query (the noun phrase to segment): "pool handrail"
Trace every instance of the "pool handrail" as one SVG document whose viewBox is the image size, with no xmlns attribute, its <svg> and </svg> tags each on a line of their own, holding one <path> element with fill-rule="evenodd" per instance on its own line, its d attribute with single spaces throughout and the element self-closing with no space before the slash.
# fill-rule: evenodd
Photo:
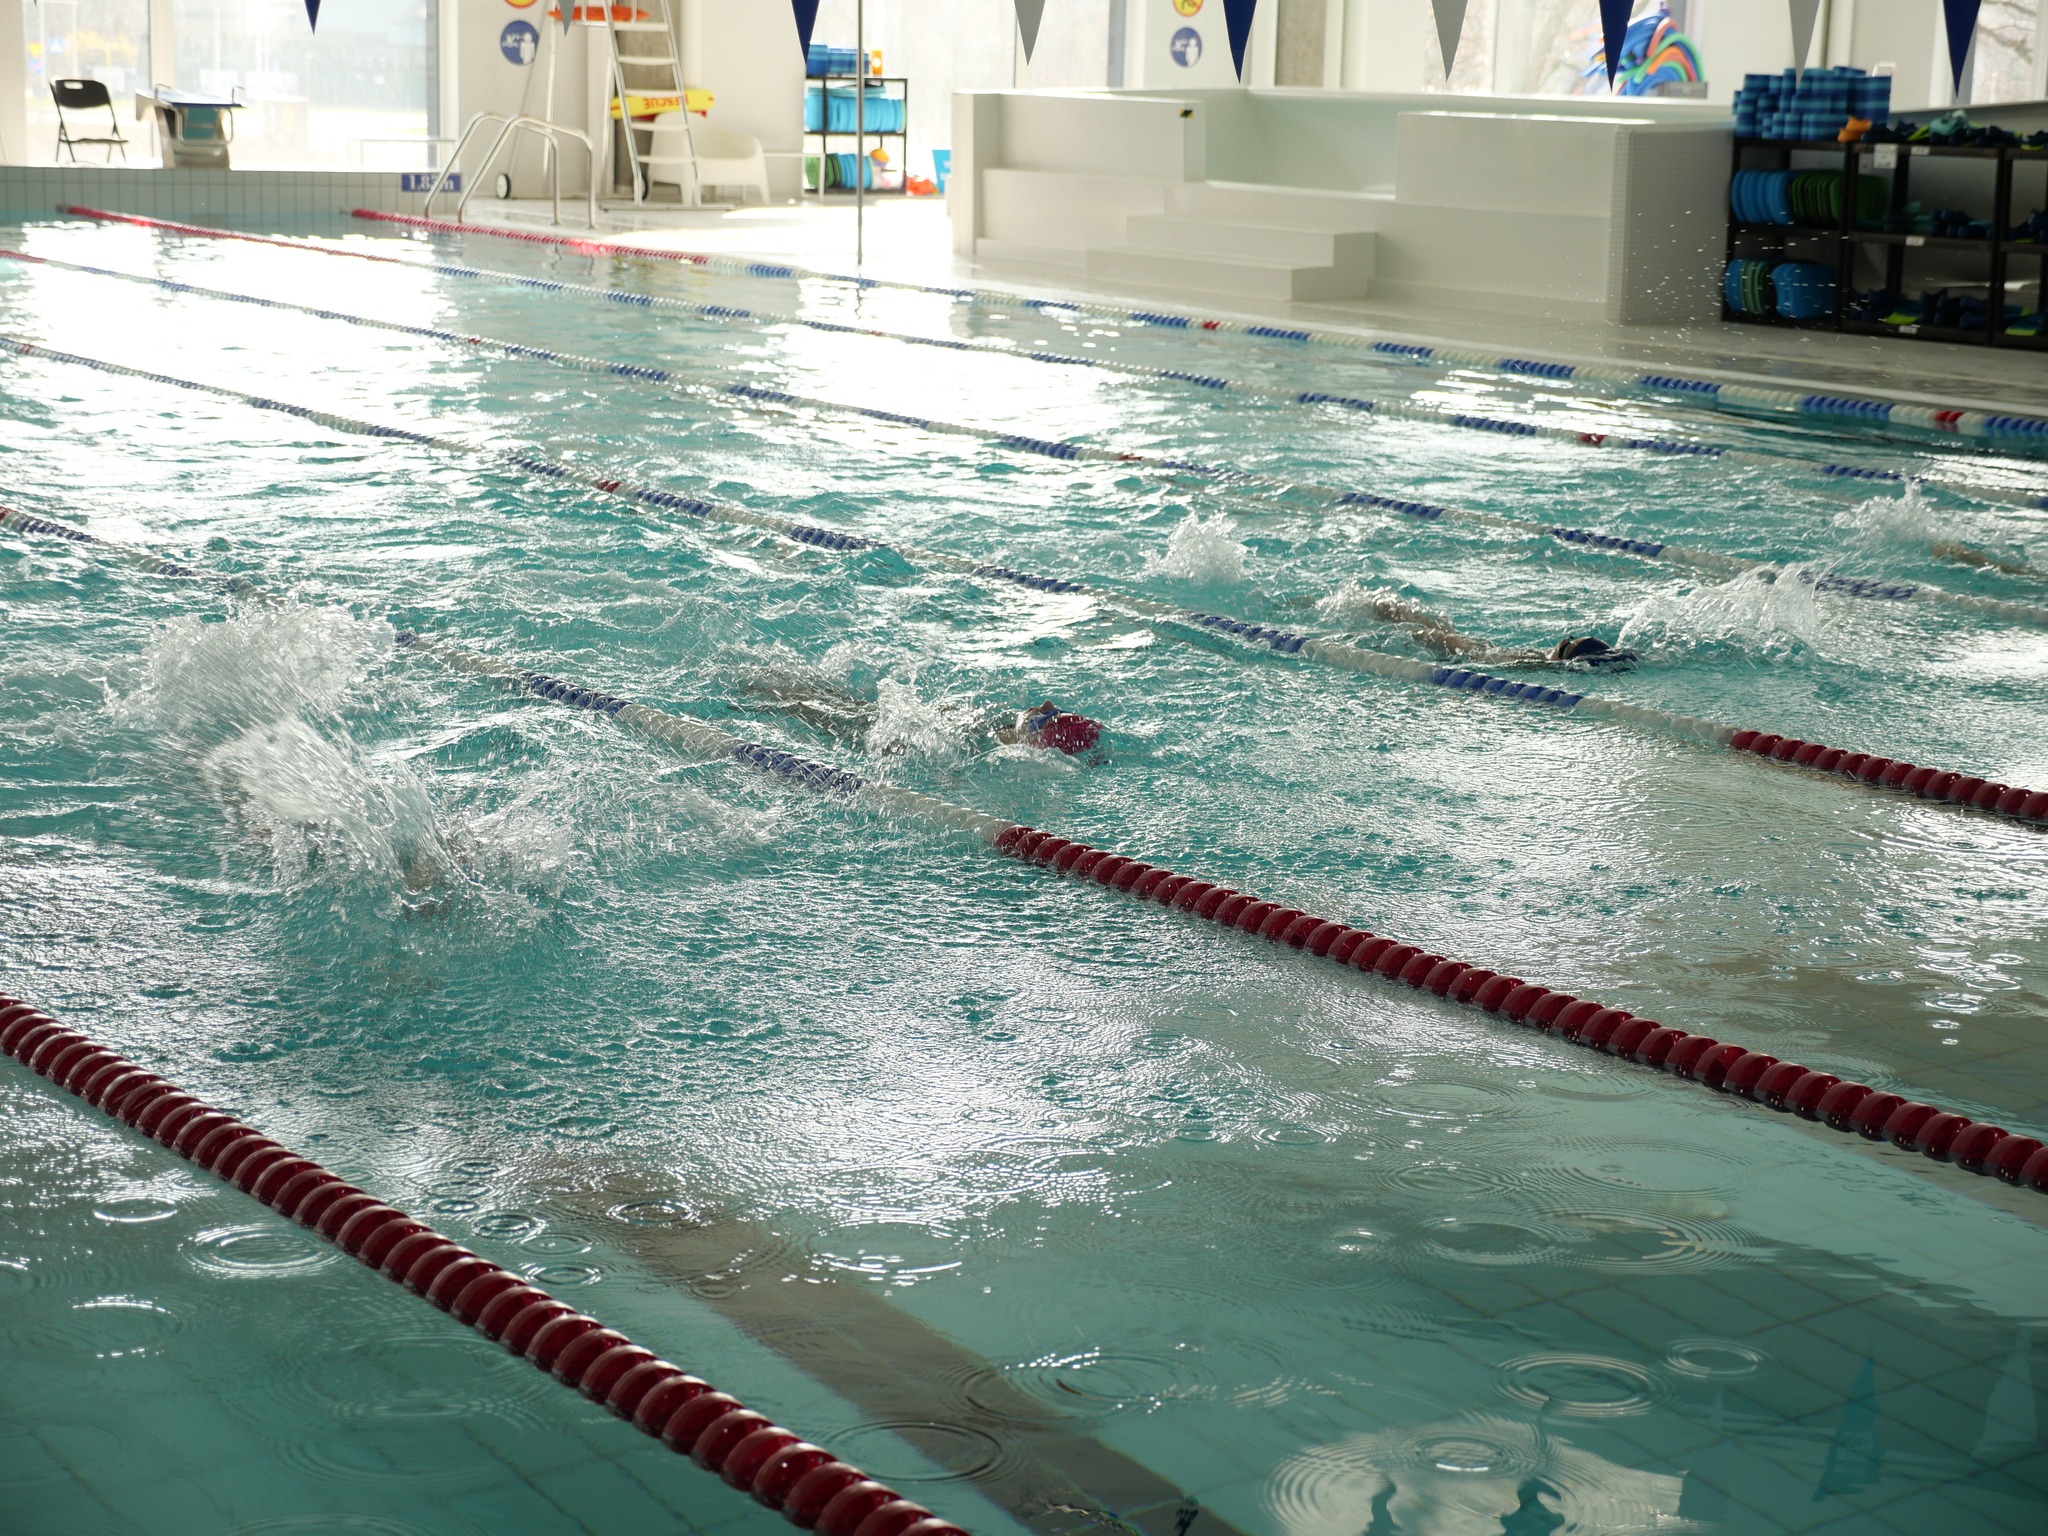
<svg viewBox="0 0 2048 1536">
<path fill-rule="evenodd" d="M 552 226 L 562 225 L 561 208 L 559 136 L 573 139 L 585 148 L 589 166 L 586 218 L 587 226 L 593 233 L 598 229 L 596 195 L 598 154 L 588 134 L 531 115 L 479 112 L 472 116 L 424 199 L 423 214 L 430 215 L 434 200 L 447 187 L 450 177 L 456 175 L 463 151 L 473 134 L 488 122 L 500 124 L 498 134 L 462 191 L 454 214 L 457 221 L 463 220 L 469 202 L 501 149 L 515 132 L 524 131 L 538 134 L 545 144 L 552 205 Z"/>
</svg>

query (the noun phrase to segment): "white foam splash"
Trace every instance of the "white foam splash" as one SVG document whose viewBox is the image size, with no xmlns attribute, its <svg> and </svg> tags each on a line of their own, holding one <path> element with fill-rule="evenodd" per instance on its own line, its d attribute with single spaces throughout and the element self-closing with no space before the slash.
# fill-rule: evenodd
<svg viewBox="0 0 2048 1536">
<path fill-rule="evenodd" d="M 1348 578 L 1336 589 L 1317 601 L 1315 611 L 1319 619 L 1331 625 L 1347 626 L 1382 622 L 1382 605 L 1401 601 L 1400 594 L 1388 588 L 1372 586 L 1356 578 Z"/>
<path fill-rule="evenodd" d="M 935 760 L 951 760 L 963 755 L 966 747 L 966 730 L 957 707 L 945 699 L 927 700 L 921 697 L 914 686 L 885 677 L 878 682 L 876 715 L 866 737 L 869 749 L 877 753 L 906 755 Z"/>
<path fill-rule="evenodd" d="M 1916 483 L 1908 482 L 1898 496 L 1880 494 L 1837 512 L 1832 519 L 1832 525 L 1873 542 L 1922 543 L 1940 532 L 1934 525 L 1936 513 Z"/>
<path fill-rule="evenodd" d="M 119 705 L 129 719 L 188 741 L 211 743 L 246 730 L 252 724 L 291 716 L 322 717 L 336 713 L 361 681 L 374 658 L 390 653 L 393 630 L 383 621 L 362 621 L 333 608 L 292 605 L 280 608 L 242 610 L 221 623 L 178 618 L 160 628 L 146 655 L 142 685 Z"/>
<path fill-rule="evenodd" d="M 1247 579 L 1247 548 L 1236 538 L 1235 529 L 1228 515 L 1220 512 L 1205 521 L 1198 512 L 1191 512 L 1170 532 L 1166 554 L 1148 560 L 1148 568 L 1153 574 L 1207 584 L 1240 583 Z"/>
<path fill-rule="evenodd" d="M 1819 650 L 1826 622 L 1813 585 L 1822 573 L 1813 568 L 1759 566 L 1720 584 L 1681 585 L 1653 593 L 1636 607 L 1622 628 L 1617 644 L 1642 651 L 1673 652 L 1726 647 L 1768 660 L 1785 660 L 1809 650 Z"/>
</svg>

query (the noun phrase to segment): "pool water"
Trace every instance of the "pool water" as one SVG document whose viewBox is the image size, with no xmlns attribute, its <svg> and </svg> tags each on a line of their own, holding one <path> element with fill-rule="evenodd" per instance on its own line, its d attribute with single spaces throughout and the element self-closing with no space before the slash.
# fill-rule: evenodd
<svg viewBox="0 0 2048 1536">
<path fill-rule="evenodd" d="M 2048 1519 L 2040 1197 L 1810 1126 L 989 855 L 978 844 L 656 749 L 608 720 L 464 679 L 390 643 L 407 626 L 800 752 L 2020 1129 L 2048 1126 L 2048 846 L 2040 831 L 1573 716 L 1411 687 L 1143 627 L 1095 604 L 657 513 L 489 465 L 40 358 L 0 358 L 0 501 L 298 594 L 283 612 L 237 606 L 50 539 L 0 542 L 0 918 L 5 986 L 508 1264 L 975 1531 L 1400 1533 L 2038 1531 Z M 2048 493 L 2048 465 L 1952 443 L 1765 421 L 1238 337 L 1199 338 L 905 293 L 707 275 L 475 238 L 426 242 L 329 229 L 325 243 L 744 306 L 1539 419 L 1704 438 L 1783 456 L 1772 467 L 1714 464 L 1298 409 L 1013 359 L 676 315 L 273 248 L 37 221 L 0 229 L 0 244 L 71 261 L 1052 438 L 1067 437 L 1754 556 L 1789 578 L 1711 583 L 1542 539 L 1297 505 L 867 421 L 765 410 L 60 270 L 0 262 L 0 335 L 422 431 L 447 431 L 814 523 L 1418 655 L 1369 611 L 1391 589 L 1492 641 L 1539 647 L 1587 630 L 1636 646 L 1645 665 L 1572 687 L 2036 787 L 2048 780 L 2048 635 L 1926 606 L 1819 595 L 1796 572 L 1838 569 L 2031 599 L 2026 581 L 1936 562 L 1930 539 L 2039 550 L 2047 514 L 1945 492 L 1857 491 L 1809 472 L 1822 459 Z M 245 1201 L 15 1071 L 0 1169 L 8 1184 L 0 1482 L 30 1531 L 771 1529 L 775 1518 Z M 997 744 L 988 722 L 1046 697 L 1108 724 L 1099 762 Z"/>
</svg>

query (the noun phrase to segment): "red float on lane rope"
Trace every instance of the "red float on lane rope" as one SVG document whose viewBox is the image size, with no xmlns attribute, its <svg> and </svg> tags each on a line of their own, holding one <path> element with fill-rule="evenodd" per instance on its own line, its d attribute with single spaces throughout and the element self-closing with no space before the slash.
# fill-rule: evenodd
<svg viewBox="0 0 2048 1536">
<path fill-rule="evenodd" d="M 1224 927 L 1237 928 L 1350 968 L 1376 974 L 1585 1046 L 1866 1139 L 1885 1140 L 1980 1174 L 2048 1192 L 2048 1147 L 2035 1138 L 1984 1125 L 1798 1064 L 1554 990 L 1201 880 L 1015 824 L 995 832 L 990 846 L 1006 856 L 1088 878 L 1087 870 L 1144 868 L 1130 892 Z M 1825 769 L 1835 757 L 1842 773 L 1907 782 L 1917 770 L 1885 759 L 1858 759 L 1793 740 L 1744 732 L 1736 740 L 1740 748 Z M 2015 792 L 2033 805 L 2032 794 L 1984 784 L 1970 794 L 2003 806 Z M 1944 776 L 1930 775 L 1916 782 L 1931 795 Z M 1958 781 L 1950 793 L 1960 796 L 1972 781 Z M 1113 874 L 1103 881 L 1116 889 L 1126 884 Z"/>
<path fill-rule="evenodd" d="M 249 1127 L 57 1023 L 18 999 L 0 994 L 0 1051 L 46 1074 L 55 1083 L 334 1243 L 366 1265 L 408 1288 L 684 1453 L 800 1526 L 847 1536 L 967 1536 L 956 1527 L 609 1329 Z"/>
</svg>

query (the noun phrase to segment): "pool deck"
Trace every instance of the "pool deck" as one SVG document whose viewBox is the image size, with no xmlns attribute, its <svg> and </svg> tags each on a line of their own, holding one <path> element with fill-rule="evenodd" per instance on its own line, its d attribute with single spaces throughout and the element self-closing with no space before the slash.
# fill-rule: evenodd
<svg viewBox="0 0 2048 1536">
<path fill-rule="evenodd" d="M 1590 325 L 1583 321 L 1427 307 L 1387 300 L 1262 304 L 1183 290 L 1146 290 L 1144 300 L 1224 318 L 1274 320 L 1350 332 L 1373 339 L 1482 346 L 1554 361 L 1629 363 L 1747 382 L 1800 383 L 1926 404 L 2025 413 L 2048 413 L 2048 359 L 2039 353 L 1720 323 L 1688 327 Z M 843 201 L 821 207 L 814 199 L 729 210 L 614 209 L 604 213 L 602 233 L 659 248 L 792 262 L 827 272 L 854 273 L 855 210 Z M 955 255 L 944 199 L 879 198 L 867 209 L 863 275 L 897 281 L 976 286 L 1100 302 L 1138 295 L 1089 285 L 1071 271 L 969 262 Z M 500 203 L 478 198 L 470 207 L 471 222 L 529 229 L 547 226 L 548 206 L 541 201 Z M 564 234 L 582 232 L 565 213 Z"/>
</svg>

